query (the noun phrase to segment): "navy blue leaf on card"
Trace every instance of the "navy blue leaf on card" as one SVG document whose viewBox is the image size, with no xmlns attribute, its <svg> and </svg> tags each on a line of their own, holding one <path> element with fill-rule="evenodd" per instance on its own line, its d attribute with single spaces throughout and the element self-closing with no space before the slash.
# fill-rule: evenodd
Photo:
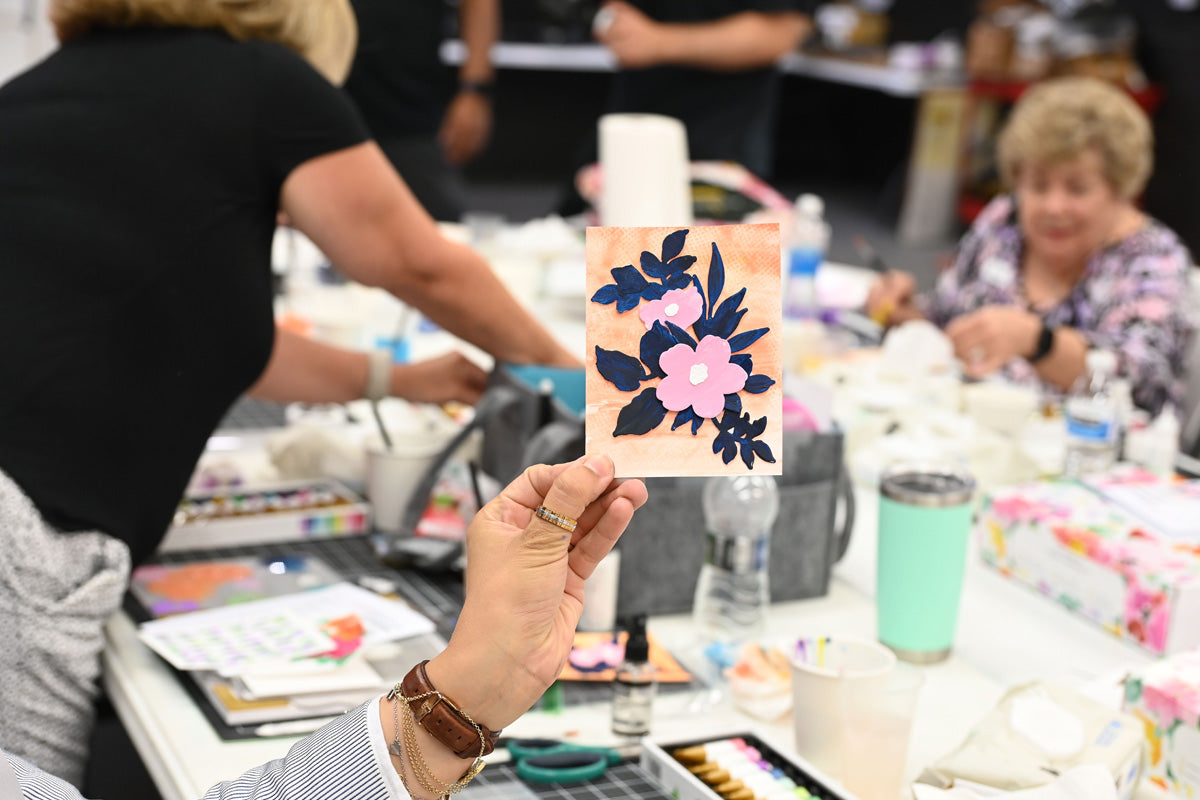
<svg viewBox="0 0 1200 800">
<path fill-rule="evenodd" d="M 610 284 L 602 287 L 592 296 L 591 301 L 601 304 L 610 304 L 616 302 L 620 296 L 619 288 L 615 284 Z"/>
<path fill-rule="evenodd" d="M 683 247 L 688 233 L 688 229 L 681 229 L 670 234 L 665 237 L 662 244 L 662 262 L 668 262 L 678 256 Z"/>
<path fill-rule="evenodd" d="M 724 444 L 724 450 L 722 455 L 722 459 L 725 464 L 730 464 L 737 453 L 736 441 L 731 438 Z"/>
<path fill-rule="evenodd" d="M 644 390 L 619 412 L 617 424 L 613 432 L 614 437 L 625 435 L 641 435 L 655 429 L 665 418 L 667 410 L 657 398 L 654 387 L 649 387 Z"/>
<path fill-rule="evenodd" d="M 706 319 L 709 315 L 706 301 L 705 292 L 698 276 L 692 274 L 690 277 L 692 284 L 696 289 L 701 299 L 701 307 L 702 311 L 700 319 Z"/>
<path fill-rule="evenodd" d="M 767 443 L 758 440 L 754 440 L 752 444 L 755 454 L 763 460 L 769 463 L 775 463 L 776 459 L 773 455 L 771 450 Z"/>
<path fill-rule="evenodd" d="M 692 421 L 692 425 L 691 432 L 693 436 L 695 436 L 706 419 L 703 418 L 696 415 Z"/>
<path fill-rule="evenodd" d="M 713 440 L 713 453 L 716 454 L 721 452 L 726 445 L 726 444 L 734 442 L 731 436 L 722 429 Z"/>
<path fill-rule="evenodd" d="M 750 469 L 753 469 L 754 455 L 754 451 L 752 447 L 752 443 L 746 440 L 741 440 L 739 443 L 740 454 L 744 464 Z"/>
<path fill-rule="evenodd" d="M 669 289 L 684 289 L 692 284 L 691 277 L 688 273 L 680 273 L 671 275 L 664 280 L 665 287 Z"/>
<path fill-rule="evenodd" d="M 669 269 L 659 258 L 649 251 L 642 251 L 640 258 L 640 262 L 643 272 L 653 278 L 662 279 L 666 277 L 669 273 Z"/>
<path fill-rule="evenodd" d="M 764 327 L 745 332 L 732 337 L 729 341 L 730 348 L 732 352 L 737 352 L 745 349 L 769 332 L 769 328 Z"/>
<path fill-rule="evenodd" d="M 616 309 L 618 313 L 623 313 L 637 307 L 641 301 L 639 294 L 631 294 L 629 295 L 622 295 L 617 302 Z"/>
<path fill-rule="evenodd" d="M 640 292 L 648 283 L 645 278 L 637 268 L 630 264 L 619 268 L 612 269 L 611 273 L 617 285 L 623 294 L 636 293 Z"/>
<path fill-rule="evenodd" d="M 659 283 L 647 283 L 640 293 L 640 298 L 650 301 L 661 299 L 669 287 Z"/>
<path fill-rule="evenodd" d="M 652 377 L 665 377 L 665 373 L 661 368 L 659 362 L 663 353 L 678 342 L 661 322 L 657 321 L 641 338 L 639 352 L 641 360 L 645 365 Z"/>
<path fill-rule="evenodd" d="M 671 430 L 674 430 L 697 419 L 695 414 L 691 407 L 689 407 L 679 412 L 678 412 L 671 426 Z"/>
<path fill-rule="evenodd" d="M 674 274 L 681 274 L 695 264 L 697 257 L 690 255 L 684 255 L 671 260 L 665 265 L 669 273 Z"/>
<path fill-rule="evenodd" d="M 748 378 L 744 387 L 745 391 L 755 394 L 767 391 L 776 382 L 766 375 L 759 374 L 752 375 Z"/>
<path fill-rule="evenodd" d="M 719 305 L 711 317 L 711 322 L 708 327 L 710 333 L 727 339 L 732 336 L 745 313 L 746 309 L 738 310 L 746 292 L 745 288 L 727 298 Z"/>
<path fill-rule="evenodd" d="M 742 408 L 742 402 L 739 394 L 735 393 L 725 394 L 725 401 L 724 408 L 730 411 L 736 412 L 740 412 Z"/>
<path fill-rule="evenodd" d="M 646 377 L 641 362 L 626 354 L 618 351 L 608 350 L 595 346 L 597 369 L 600 375 L 622 391 L 633 391 L 637 389 L 641 381 Z"/>
<path fill-rule="evenodd" d="M 749 427 L 748 433 L 752 438 L 760 436 L 765 430 L 767 423 L 767 417 L 764 416 L 753 422 Z"/>
<path fill-rule="evenodd" d="M 696 341 L 685 331 L 681 328 L 673 323 L 667 321 L 666 326 L 668 330 L 678 343 L 684 343 L 695 349 L 697 345 Z"/>
<path fill-rule="evenodd" d="M 753 363 L 752 356 L 747 353 L 738 353 L 731 356 L 730 361 L 741 367 L 746 371 L 748 376 L 752 374 L 753 370 Z"/>
<path fill-rule="evenodd" d="M 723 289 L 725 277 L 725 272 L 722 258 L 716 243 L 712 242 L 712 255 L 708 275 L 708 293 L 711 303 L 715 305 Z"/>
</svg>

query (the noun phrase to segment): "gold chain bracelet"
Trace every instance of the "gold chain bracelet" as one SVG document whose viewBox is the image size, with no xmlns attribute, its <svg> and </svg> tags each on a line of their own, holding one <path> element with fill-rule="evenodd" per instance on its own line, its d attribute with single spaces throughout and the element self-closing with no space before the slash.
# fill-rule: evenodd
<svg viewBox="0 0 1200 800">
<path fill-rule="evenodd" d="M 423 757 L 417 737 L 417 723 L 410 704 L 436 695 L 444 702 L 450 703 L 440 692 L 432 691 L 409 697 L 402 695 L 398 684 L 388 693 L 393 702 L 393 719 L 396 731 L 388 751 L 399 757 L 401 762 L 400 778 L 403 785 L 412 794 L 407 782 L 407 772 L 404 766 L 404 755 L 400 745 L 399 732 L 403 728 L 404 745 L 414 776 L 421 787 L 441 798 L 446 798 L 461 791 L 480 773 L 486 764 L 482 758 L 485 740 L 481 727 L 464 712 L 459 711 L 474 727 L 480 738 L 480 751 L 462 777 L 452 784 L 444 784 L 438 779 Z M 402 727 L 399 718 L 399 707 L 402 701 L 405 711 Z"/>
</svg>

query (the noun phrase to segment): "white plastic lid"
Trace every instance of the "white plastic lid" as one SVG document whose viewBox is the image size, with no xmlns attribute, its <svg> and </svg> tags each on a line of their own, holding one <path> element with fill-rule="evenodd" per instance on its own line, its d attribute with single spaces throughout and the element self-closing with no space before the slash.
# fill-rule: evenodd
<svg viewBox="0 0 1200 800">
<path fill-rule="evenodd" d="M 1117 360 L 1115 355 L 1112 351 L 1100 349 L 1088 350 L 1085 361 L 1087 367 L 1089 371 L 1098 372 L 1103 372 L 1110 375 L 1116 371 Z"/>
<path fill-rule="evenodd" d="M 795 203 L 796 211 L 800 214 L 818 218 L 823 215 L 824 207 L 824 203 L 820 196 L 807 193 L 799 196 Z"/>
</svg>

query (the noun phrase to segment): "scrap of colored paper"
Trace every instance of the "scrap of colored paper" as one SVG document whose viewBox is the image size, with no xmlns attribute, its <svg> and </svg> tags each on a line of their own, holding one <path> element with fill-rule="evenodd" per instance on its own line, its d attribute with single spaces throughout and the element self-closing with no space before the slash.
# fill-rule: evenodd
<svg viewBox="0 0 1200 800">
<path fill-rule="evenodd" d="M 624 644 L 629 635 L 623 631 L 618 634 L 606 633 L 576 633 L 571 652 L 558 680 L 611 682 L 616 676 L 616 667 L 620 664 L 624 654 Z M 653 634 L 648 634 L 649 660 L 656 668 L 655 677 L 659 683 L 688 683 L 693 678 L 658 641 Z"/>
</svg>

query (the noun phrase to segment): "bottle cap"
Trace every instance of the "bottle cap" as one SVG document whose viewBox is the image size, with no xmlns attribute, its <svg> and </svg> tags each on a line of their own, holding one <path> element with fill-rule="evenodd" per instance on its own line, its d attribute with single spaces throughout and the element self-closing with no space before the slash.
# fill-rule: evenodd
<svg viewBox="0 0 1200 800">
<path fill-rule="evenodd" d="M 795 207 L 798 213 L 813 217 L 822 217 L 824 209 L 824 203 L 821 197 L 809 193 L 799 195 L 795 203 Z"/>
<path fill-rule="evenodd" d="M 646 614 L 639 614 L 630 617 L 627 626 L 628 638 L 625 645 L 624 660 L 634 662 L 647 662 L 649 658 L 649 648 L 646 630 Z"/>
</svg>

